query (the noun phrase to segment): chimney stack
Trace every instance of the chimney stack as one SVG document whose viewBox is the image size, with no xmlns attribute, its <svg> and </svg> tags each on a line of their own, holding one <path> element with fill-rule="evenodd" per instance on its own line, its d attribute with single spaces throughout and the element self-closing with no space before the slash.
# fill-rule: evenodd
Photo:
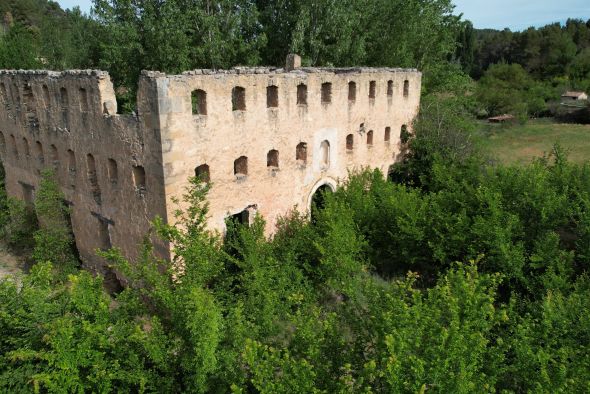
<svg viewBox="0 0 590 394">
<path fill-rule="evenodd" d="M 299 55 L 295 54 L 288 54 L 287 56 L 285 69 L 288 72 L 301 67 L 301 58 Z"/>
</svg>

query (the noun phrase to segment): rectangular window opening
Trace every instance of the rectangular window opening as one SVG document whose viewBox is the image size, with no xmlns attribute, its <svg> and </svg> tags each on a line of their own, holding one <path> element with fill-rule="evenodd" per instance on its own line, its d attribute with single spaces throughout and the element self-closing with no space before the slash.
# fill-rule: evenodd
<svg viewBox="0 0 590 394">
<path fill-rule="evenodd" d="M 198 89 L 191 92 L 191 99 L 192 111 L 193 115 L 207 115 L 207 93 L 202 90 Z"/>
<path fill-rule="evenodd" d="M 370 99 L 374 100 L 376 96 L 376 81 L 370 81 L 369 86 L 369 99 Z"/>
<path fill-rule="evenodd" d="M 278 89 L 278 87 L 273 85 L 274 86 L 267 86 L 267 107 L 270 108 L 277 108 L 279 104 Z"/>
<path fill-rule="evenodd" d="M 237 86 L 232 89 L 232 110 L 235 111 L 245 111 L 246 109 L 246 105 L 245 88 Z"/>
<path fill-rule="evenodd" d="M 304 84 L 299 84 L 297 87 L 297 104 L 300 105 L 307 105 L 307 86 Z"/>
<path fill-rule="evenodd" d="M 326 82 L 321 84 L 321 100 L 322 104 L 327 104 L 331 103 L 332 97 L 332 85 L 330 82 Z"/>
</svg>

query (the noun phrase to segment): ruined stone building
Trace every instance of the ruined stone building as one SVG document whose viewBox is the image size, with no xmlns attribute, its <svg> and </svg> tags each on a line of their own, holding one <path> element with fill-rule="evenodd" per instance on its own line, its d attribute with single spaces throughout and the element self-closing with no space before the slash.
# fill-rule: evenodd
<svg viewBox="0 0 590 394">
<path fill-rule="evenodd" d="M 399 152 L 400 131 L 410 125 L 418 110 L 422 75 L 415 70 L 380 68 L 299 68 L 294 57 L 286 69 L 262 68 L 238 68 L 226 71 L 198 70 L 172 75 L 144 71 L 139 80 L 136 114 L 118 114 L 114 89 L 108 73 L 101 71 L 0 71 L 0 155 L 6 171 L 6 185 L 8 194 L 32 202 L 44 166 L 55 168 L 60 185 L 71 208 L 71 221 L 80 255 L 92 270 L 102 267 L 94 250 L 116 246 L 130 259 L 137 257 L 138 247 L 156 214 L 168 221 L 176 207 L 171 199 L 182 195 L 190 176 L 198 175 L 212 184 L 209 195 L 211 228 L 224 232 L 226 218 L 233 215 L 242 221 L 250 221 L 256 211 L 267 220 L 267 232 L 271 233 L 277 218 L 295 207 L 303 211 L 309 209 L 313 195 L 319 189 L 334 189 L 349 171 L 363 167 L 380 168 L 385 174 Z M 164 257 L 169 253 L 163 245 L 159 251 Z"/>
</svg>

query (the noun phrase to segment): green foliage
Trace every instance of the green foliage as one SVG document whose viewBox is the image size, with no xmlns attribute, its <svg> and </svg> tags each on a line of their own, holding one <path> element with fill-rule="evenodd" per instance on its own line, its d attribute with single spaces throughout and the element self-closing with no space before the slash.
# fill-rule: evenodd
<svg viewBox="0 0 590 394">
<path fill-rule="evenodd" d="M 39 57 L 39 40 L 37 34 L 27 27 L 18 22 L 11 26 L 6 34 L 0 35 L 0 67 L 4 69 L 32 69 L 39 68 L 41 64 Z"/>
<path fill-rule="evenodd" d="M 387 175 L 399 183 L 388 182 L 380 171 L 353 173 L 335 193 L 326 193 L 312 220 L 299 211 L 281 219 L 273 238 L 266 239 L 264 218 L 256 217 L 250 226 L 229 224 L 225 240 L 206 229 L 208 185 L 193 177 L 169 223 L 157 217 L 136 261 L 127 261 L 116 248 L 100 254 L 125 280 L 126 288 L 112 297 L 104 290 L 102 279 L 75 268 L 77 262 L 63 197 L 49 172 L 44 173 L 33 209 L 0 193 L 0 221 L 4 238 L 13 246 L 31 250 L 37 264 L 19 278 L 0 279 L 0 391 L 5 392 L 461 392 L 585 392 L 590 386 L 589 288 L 590 238 L 590 166 L 569 163 L 560 148 L 526 166 L 489 166 L 471 141 L 476 97 L 493 113 L 513 111 L 525 115 L 542 113 L 553 88 L 586 79 L 584 48 L 590 47 L 590 33 L 578 22 L 515 34 L 506 31 L 484 37 L 491 61 L 484 66 L 471 64 L 483 51 L 470 24 L 460 22 L 449 0 L 422 1 L 220 1 L 216 2 L 96 0 L 93 18 L 52 8 L 35 14 L 41 0 L 9 3 L 17 20 L 2 38 L 1 61 L 39 61 L 58 68 L 81 64 L 109 68 L 128 110 L 132 110 L 135 85 L 141 68 L 175 72 L 194 67 L 227 67 L 237 64 L 280 64 L 288 52 L 298 51 L 308 65 L 406 65 L 425 69 L 425 94 L 418 120 L 408 128 L 401 159 Z M 520 60 L 505 59 L 504 43 L 512 40 L 523 49 Z M 462 70 L 481 73 L 493 62 L 477 88 Z M 170 247 L 173 258 L 163 261 L 153 250 Z M 550 85 L 535 82 L 535 78 L 555 77 Z"/>
<path fill-rule="evenodd" d="M 497 64 L 490 67 L 478 83 L 477 92 L 477 99 L 485 108 L 490 115 L 512 114 L 518 117 L 537 116 L 547 110 L 546 101 L 556 97 L 552 89 L 547 89 L 540 83 L 533 81 L 527 72 L 518 64 Z"/>
<path fill-rule="evenodd" d="M 32 235 L 38 227 L 37 219 L 33 208 L 20 200 L 12 198 L 8 198 L 7 205 L 7 210 L 3 214 L 5 221 L 2 231 L 2 237 L 10 248 L 18 252 L 25 252 L 29 251 L 33 248 L 34 242 Z"/>
<path fill-rule="evenodd" d="M 493 30 L 476 30 L 475 35 L 476 37 L 474 63 L 465 67 L 470 70 L 473 77 L 478 78 L 487 70 L 490 65 L 500 63 L 518 63 L 535 78 L 548 80 L 554 77 L 573 76 L 568 69 L 580 53 L 590 46 L 590 28 L 587 22 L 579 19 L 568 19 L 565 25 L 554 23 L 538 28 L 530 28 L 521 32 L 512 32 L 507 29 L 501 31 Z"/>
<path fill-rule="evenodd" d="M 281 221 L 273 239 L 264 238 L 264 221 L 258 216 L 250 227 L 238 226 L 228 247 L 206 229 L 208 186 L 194 177 L 183 198 L 186 208 L 177 210 L 170 225 L 156 219 L 151 239 L 170 244 L 175 254 L 171 262 L 154 256 L 152 242 L 146 239 L 139 261 L 126 261 L 116 249 L 101 253 L 127 280 L 128 287 L 112 298 L 103 290 L 102 280 L 82 271 L 63 277 L 48 263 L 39 263 L 17 284 L 9 279 L 0 282 L 0 390 L 15 392 L 128 391 L 252 392 L 462 392 L 583 391 L 587 388 L 590 346 L 588 319 L 584 318 L 590 297 L 587 274 L 590 230 L 590 167 L 570 164 L 558 147 L 551 156 L 524 167 L 488 167 L 470 158 L 443 160 L 444 149 L 422 164 L 421 188 L 392 184 L 378 171 L 355 174 L 333 194 L 328 193 L 313 222 L 296 212 Z M 36 204 L 42 226 L 50 220 L 62 224 L 55 186 L 47 173 Z M 58 255 L 61 245 L 47 242 L 48 254 Z"/>
<path fill-rule="evenodd" d="M 69 211 L 65 204 L 63 193 L 61 192 L 53 171 L 51 170 L 43 170 L 40 185 L 35 197 L 35 211 L 39 225 L 39 229 L 33 235 L 35 245 L 32 254 L 32 258 L 38 262 L 49 261 L 63 273 L 66 274 L 72 271 L 79 263 L 75 252 L 75 243 L 69 220 Z"/>
</svg>

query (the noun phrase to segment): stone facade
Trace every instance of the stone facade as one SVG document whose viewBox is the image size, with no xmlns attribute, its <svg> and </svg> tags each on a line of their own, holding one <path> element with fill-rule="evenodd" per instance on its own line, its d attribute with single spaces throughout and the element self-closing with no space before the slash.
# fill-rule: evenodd
<svg viewBox="0 0 590 394">
<path fill-rule="evenodd" d="M 267 219 L 267 233 L 272 233 L 277 218 L 294 208 L 304 211 L 309 209 L 313 195 L 321 186 L 334 189 L 349 171 L 363 167 L 380 168 L 385 174 L 399 153 L 401 128 L 410 127 L 419 107 L 421 75 L 417 70 L 356 68 L 345 69 L 300 68 L 296 58 L 291 60 L 292 70 L 264 68 L 237 68 L 225 71 L 197 70 L 174 75 L 145 71 L 139 81 L 136 115 L 118 115 L 113 87 L 108 74 L 101 71 L 0 71 L 0 154 L 6 170 L 6 184 L 9 195 L 31 201 L 43 167 L 53 166 L 71 209 L 72 225 L 81 256 L 90 268 L 104 269 L 94 250 L 116 245 L 131 259 L 137 256 L 138 245 L 144 238 L 154 217 L 172 218 L 175 207 L 172 198 L 181 196 L 190 176 L 197 174 L 211 181 L 209 226 L 223 233 L 226 217 L 234 215 L 243 221 L 250 221 L 256 211 Z M 163 257 L 169 256 L 167 245 L 157 248 Z"/>
</svg>

